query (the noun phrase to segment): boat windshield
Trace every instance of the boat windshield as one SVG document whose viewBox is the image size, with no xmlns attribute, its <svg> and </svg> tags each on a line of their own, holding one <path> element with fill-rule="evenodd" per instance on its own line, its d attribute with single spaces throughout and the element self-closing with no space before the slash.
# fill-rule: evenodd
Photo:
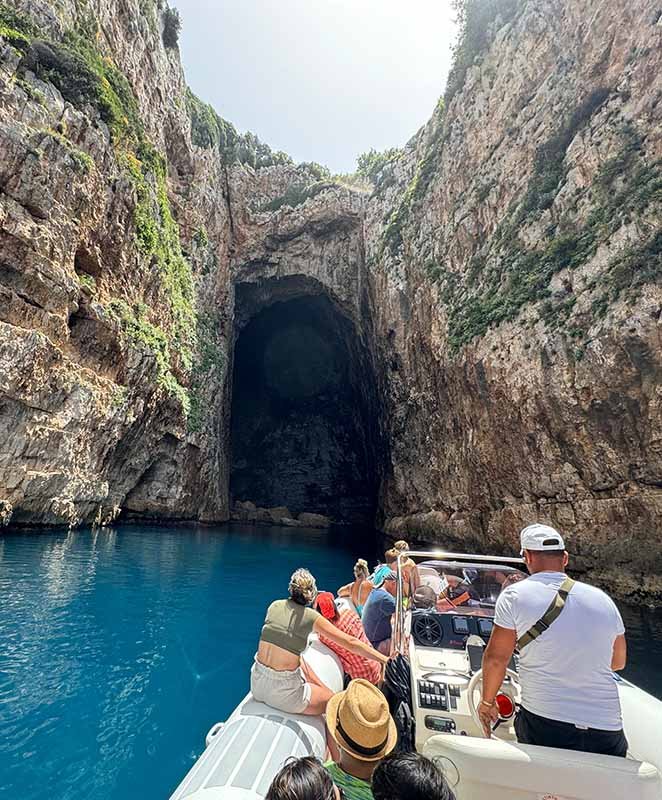
<svg viewBox="0 0 662 800">
<path fill-rule="evenodd" d="M 464 615 L 493 616 L 494 608 L 499 593 L 506 587 L 527 577 L 525 573 L 511 566 L 500 564 L 476 563 L 447 560 L 426 560 L 414 566 L 413 562 L 402 567 L 404 605 L 411 609 L 435 609 L 440 612 L 459 613 Z"/>
</svg>

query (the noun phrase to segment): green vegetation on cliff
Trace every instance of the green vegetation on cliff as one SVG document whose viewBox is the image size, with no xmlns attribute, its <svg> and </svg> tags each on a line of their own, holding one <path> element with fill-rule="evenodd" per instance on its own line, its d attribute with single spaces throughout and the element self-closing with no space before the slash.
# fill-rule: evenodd
<svg viewBox="0 0 662 800">
<path fill-rule="evenodd" d="M 396 208 L 388 218 L 382 236 L 382 248 L 387 248 L 393 257 L 397 257 L 401 251 L 404 243 L 404 230 L 409 223 L 412 211 L 426 195 L 439 163 L 442 151 L 445 121 L 445 107 L 443 99 L 439 99 L 430 123 L 430 132 L 425 147 L 424 155 L 417 164 L 414 175 Z"/>
<path fill-rule="evenodd" d="M 165 159 L 150 145 L 143 143 L 136 153 L 126 152 L 122 155 L 121 160 L 131 178 L 136 194 L 135 220 L 137 244 L 140 251 L 158 270 L 159 284 L 172 314 L 172 347 L 180 359 L 182 368 L 187 371 L 191 368 L 195 340 L 196 321 L 194 284 L 190 266 L 182 254 L 178 227 L 173 217 L 167 194 Z"/>
<path fill-rule="evenodd" d="M 162 37 L 165 48 L 173 49 L 178 47 L 179 36 L 181 28 L 181 20 L 179 12 L 176 8 L 166 7 L 163 13 L 163 20 L 164 24 Z"/>
<path fill-rule="evenodd" d="M 218 312 L 206 312 L 198 314 L 197 331 L 197 338 L 198 344 L 196 361 L 193 366 L 191 377 L 190 410 L 188 417 L 188 430 L 193 433 L 201 431 L 205 417 L 205 402 L 208 388 L 220 385 L 225 365 L 225 358 L 221 340 L 221 325 Z"/>
<path fill-rule="evenodd" d="M 444 97 L 445 101 L 448 105 L 452 99 L 463 86 L 469 68 L 480 59 L 489 45 L 497 23 L 502 25 L 512 20 L 517 12 L 523 5 L 526 0 L 453 0 L 453 8 L 456 13 L 456 22 L 458 30 L 457 40 L 453 49 L 453 61 L 448 77 Z"/>
<path fill-rule="evenodd" d="M 7 41 L 18 50 L 25 51 L 29 46 L 31 40 L 36 34 L 36 30 L 33 24 L 26 18 L 11 8 L 4 4 L 0 4 L 0 36 Z"/>
<path fill-rule="evenodd" d="M 108 127 L 118 163 L 130 180 L 135 194 L 134 218 L 137 248 L 151 272 L 146 285 L 159 310 L 155 311 L 142 304 L 131 306 L 123 300 L 112 301 L 111 310 L 129 339 L 148 347 L 155 354 L 159 382 L 180 399 L 188 411 L 186 392 L 175 378 L 172 370 L 186 374 L 191 368 L 196 342 L 195 294 L 191 269 L 182 252 L 178 226 L 174 218 L 167 191 L 167 167 L 165 159 L 150 142 L 141 119 L 138 103 L 124 74 L 94 45 L 97 23 L 91 14 L 85 15 L 78 30 L 65 32 L 61 42 L 44 39 L 30 21 L 18 14 L 0 6 L 0 34 L 19 44 L 22 55 L 18 73 L 30 70 L 43 81 L 53 84 L 68 102 L 87 114 L 93 108 Z M 92 168 L 93 162 L 90 156 L 72 145 L 63 135 L 56 131 L 44 131 L 66 147 L 75 169 L 84 173 Z M 164 317 L 158 326 L 154 324 L 157 313 Z"/>
<path fill-rule="evenodd" d="M 357 159 L 357 166 L 356 173 L 360 176 L 366 178 L 376 185 L 380 183 L 380 175 L 384 170 L 388 166 L 402 156 L 403 152 L 402 148 L 391 148 L 380 152 L 373 149 L 359 155 Z"/>
<path fill-rule="evenodd" d="M 511 229 L 520 225 L 524 220 L 538 216 L 543 211 L 551 206 L 568 173 L 565 158 L 567 150 L 576 135 L 610 96 L 610 90 L 604 87 L 593 90 L 570 116 L 557 133 L 537 148 L 534 160 L 533 171 L 526 192 L 511 223 Z"/>
<path fill-rule="evenodd" d="M 113 299 L 107 306 L 108 312 L 117 321 L 126 337 L 135 347 L 147 351 L 154 357 L 157 373 L 157 383 L 164 388 L 179 401 L 186 416 L 190 411 L 190 401 L 188 391 L 178 382 L 171 369 L 170 339 L 162 329 L 148 320 L 149 311 L 146 305 L 142 303 L 138 303 L 132 306 L 123 299 Z"/>
<path fill-rule="evenodd" d="M 206 103 L 196 96 L 191 90 L 187 89 L 186 99 L 188 112 L 191 122 L 191 138 L 194 145 L 208 149 L 218 148 L 225 163 L 230 164 L 236 162 L 247 164 L 256 169 L 275 165 L 292 164 L 292 159 L 283 151 L 274 151 L 251 132 L 239 134 L 234 125 L 218 115 L 211 105 Z"/>
<path fill-rule="evenodd" d="M 631 123 L 625 123 L 620 130 L 622 145 L 617 155 L 605 161 L 598 171 L 591 187 L 583 191 L 576 201 L 583 199 L 592 205 L 581 224 L 563 218 L 547 232 L 549 237 L 542 247 L 530 249 L 523 244 L 517 233 L 519 226 L 551 205 L 566 175 L 563 156 L 559 151 L 560 145 L 542 147 L 539 152 L 552 152 L 551 168 L 535 169 L 523 202 L 511 211 L 511 217 L 502 224 L 495 252 L 481 258 L 476 257 L 461 282 L 456 275 L 442 270 L 438 275 L 441 299 L 448 308 L 448 333 L 450 348 L 454 352 L 495 325 L 515 318 L 525 304 L 542 301 L 541 316 L 549 328 L 558 328 L 565 324 L 577 301 L 573 290 L 552 296 L 549 287 L 552 277 L 563 269 L 574 270 L 593 256 L 599 245 L 608 241 L 618 229 L 662 206 L 662 160 L 650 162 L 643 157 L 641 139 Z M 587 287 L 589 291 L 602 290 L 590 307 L 594 319 L 604 315 L 612 302 L 622 297 L 630 301 L 635 299 L 642 286 L 662 278 L 662 234 L 654 230 L 637 244 L 625 248 L 608 263 L 600 278 Z M 603 102 L 595 92 L 562 127 L 552 142 L 570 144 L 569 130 L 577 131 L 581 122 L 586 120 Z M 572 338 L 579 338 L 583 331 L 573 326 L 568 332 Z M 553 182 L 549 177 L 552 173 L 559 177 Z M 547 163 L 536 158 L 537 165 Z"/>
</svg>

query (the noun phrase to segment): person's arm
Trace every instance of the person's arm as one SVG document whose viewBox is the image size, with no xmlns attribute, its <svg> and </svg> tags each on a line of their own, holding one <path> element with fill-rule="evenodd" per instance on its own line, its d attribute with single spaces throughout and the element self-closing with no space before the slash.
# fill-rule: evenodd
<svg viewBox="0 0 662 800">
<path fill-rule="evenodd" d="M 337 593 L 339 597 L 346 597 L 351 596 L 351 590 L 354 583 L 350 583 L 339 588 Z"/>
<path fill-rule="evenodd" d="M 614 641 L 611 665 L 611 669 L 617 671 L 621 670 L 625 667 L 627 660 L 627 646 L 625 636 L 624 634 L 619 634 Z"/>
<path fill-rule="evenodd" d="M 491 723 L 498 719 L 498 713 L 495 703 L 495 698 L 503 682 L 508 664 L 513 654 L 517 642 L 516 631 L 507 628 L 503 628 L 495 624 L 483 656 L 482 665 L 482 695 L 478 710 L 478 714 L 481 720 L 486 737 L 489 738 L 491 734 Z"/>
<path fill-rule="evenodd" d="M 313 630 L 317 633 L 322 635 L 335 643 L 343 647 L 350 652 L 384 664 L 388 663 L 388 658 L 367 644 L 354 637 L 342 632 L 326 619 L 320 616 L 315 622 Z"/>
</svg>

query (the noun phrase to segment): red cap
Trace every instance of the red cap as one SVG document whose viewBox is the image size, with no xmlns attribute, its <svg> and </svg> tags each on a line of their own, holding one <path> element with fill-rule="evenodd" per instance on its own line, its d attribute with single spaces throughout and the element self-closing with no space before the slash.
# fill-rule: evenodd
<svg viewBox="0 0 662 800">
<path fill-rule="evenodd" d="M 318 610 L 326 619 L 331 620 L 335 619 L 338 614 L 335 604 L 333 594 L 327 591 L 323 591 L 318 593 L 315 603 L 315 605 Z"/>
</svg>

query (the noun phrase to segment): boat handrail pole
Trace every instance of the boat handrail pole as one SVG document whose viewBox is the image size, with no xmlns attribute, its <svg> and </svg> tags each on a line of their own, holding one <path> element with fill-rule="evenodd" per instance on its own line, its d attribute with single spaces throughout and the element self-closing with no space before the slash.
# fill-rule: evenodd
<svg viewBox="0 0 662 800">
<path fill-rule="evenodd" d="M 433 550 L 425 551 L 409 550 L 400 555 L 407 557 L 413 556 L 417 557 L 432 558 L 439 560 L 444 559 L 450 559 L 467 560 L 487 562 L 501 562 L 521 564 L 525 563 L 524 559 L 520 557 L 488 556 L 475 554 L 459 553 L 450 552 L 442 550 Z"/>
</svg>

